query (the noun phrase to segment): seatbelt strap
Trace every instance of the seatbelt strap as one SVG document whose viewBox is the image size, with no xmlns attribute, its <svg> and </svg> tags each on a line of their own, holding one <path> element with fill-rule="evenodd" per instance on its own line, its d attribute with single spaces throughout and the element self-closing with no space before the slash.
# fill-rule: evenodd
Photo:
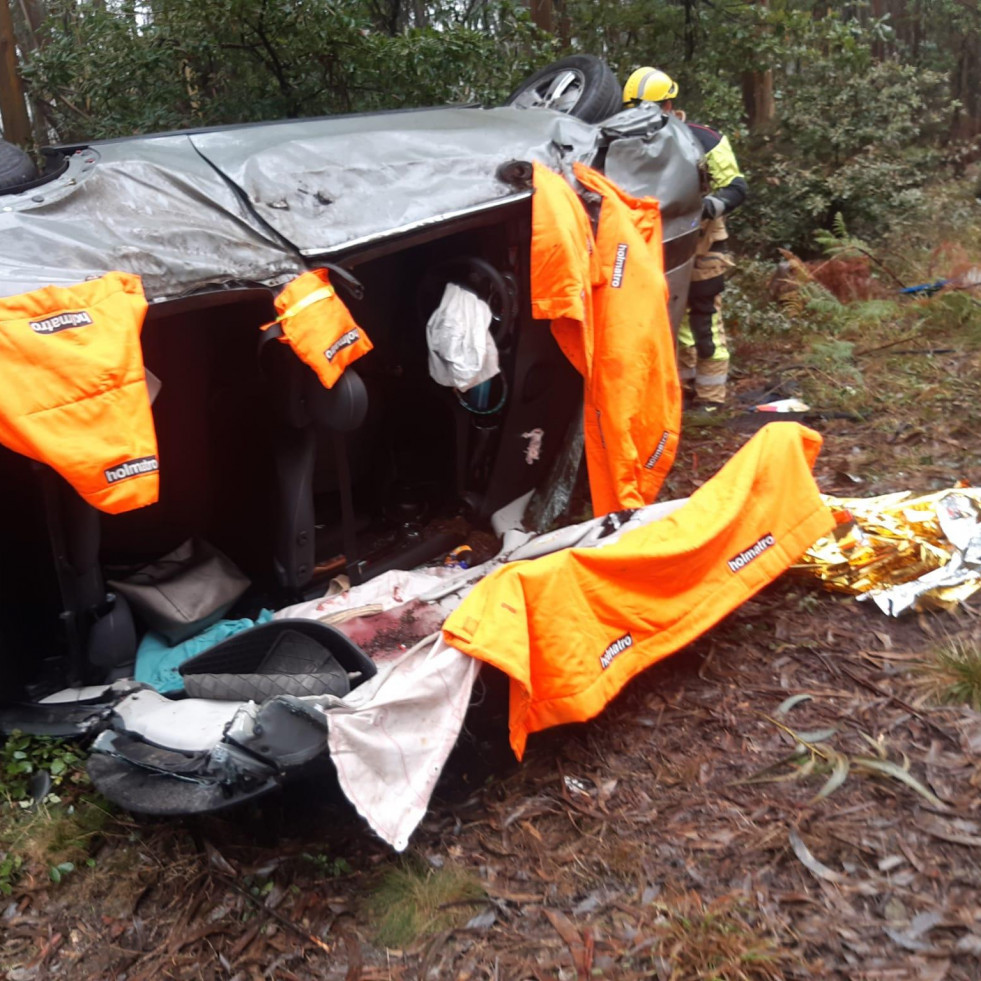
<svg viewBox="0 0 981 981">
<path fill-rule="evenodd" d="M 333 430 L 332 435 L 337 466 L 341 505 L 342 545 L 344 552 L 347 573 L 352 586 L 362 583 L 365 563 L 358 556 L 356 520 L 353 502 L 351 475 L 344 432 Z"/>
</svg>

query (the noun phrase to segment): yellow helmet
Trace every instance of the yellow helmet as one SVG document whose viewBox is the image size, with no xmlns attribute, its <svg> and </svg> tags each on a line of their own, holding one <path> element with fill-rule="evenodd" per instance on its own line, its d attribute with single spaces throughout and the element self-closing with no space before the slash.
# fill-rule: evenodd
<svg viewBox="0 0 981 981">
<path fill-rule="evenodd" d="M 623 94 L 623 105 L 630 105 L 640 101 L 648 101 L 661 102 L 675 98 L 679 91 L 677 83 L 664 72 L 652 67 L 646 66 L 637 69 L 630 75 L 624 87 Z"/>
</svg>

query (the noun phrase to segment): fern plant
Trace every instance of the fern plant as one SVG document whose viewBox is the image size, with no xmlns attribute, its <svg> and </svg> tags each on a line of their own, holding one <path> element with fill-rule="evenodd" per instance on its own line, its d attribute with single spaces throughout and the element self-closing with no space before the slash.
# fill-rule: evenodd
<svg viewBox="0 0 981 981">
<path fill-rule="evenodd" d="M 869 245 L 863 240 L 849 234 L 843 214 L 839 211 L 835 215 L 830 230 L 821 228 L 814 231 L 814 237 L 824 254 L 830 257 L 839 257 L 843 255 L 857 252 L 872 258 L 872 253 Z"/>
<path fill-rule="evenodd" d="M 821 228 L 814 231 L 813 237 L 829 260 L 851 256 L 861 256 L 868 260 L 884 273 L 898 286 L 902 286 L 903 282 L 882 260 L 865 240 L 853 235 L 849 231 L 842 212 L 838 211 L 834 216 L 831 230 Z"/>
</svg>

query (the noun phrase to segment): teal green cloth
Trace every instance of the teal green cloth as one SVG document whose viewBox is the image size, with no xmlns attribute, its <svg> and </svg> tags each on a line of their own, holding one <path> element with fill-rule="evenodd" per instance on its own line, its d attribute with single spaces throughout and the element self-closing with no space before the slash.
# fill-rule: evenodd
<svg viewBox="0 0 981 981">
<path fill-rule="evenodd" d="M 263 609 L 256 619 L 221 620 L 201 632 L 174 646 L 170 646 L 162 635 L 154 632 L 148 632 L 141 641 L 137 651 L 134 676 L 137 681 L 150 685 L 162 694 L 183 690 L 183 680 L 178 669 L 184 662 L 236 634 L 253 626 L 271 621 L 273 617 L 273 611 Z"/>
</svg>

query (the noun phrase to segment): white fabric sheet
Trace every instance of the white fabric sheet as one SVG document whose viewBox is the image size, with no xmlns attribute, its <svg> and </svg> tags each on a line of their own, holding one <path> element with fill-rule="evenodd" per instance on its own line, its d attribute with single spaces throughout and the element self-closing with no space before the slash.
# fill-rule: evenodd
<svg viewBox="0 0 981 981">
<path fill-rule="evenodd" d="M 468 570 L 448 568 L 389 572 L 349 590 L 278 611 L 274 617 L 330 618 L 336 627 L 367 648 L 379 668 L 378 674 L 343 698 L 322 699 L 328 720 L 330 752 L 336 766 L 341 788 L 373 830 L 396 850 L 406 849 L 410 835 L 424 815 L 437 780 L 461 730 L 480 663 L 447 645 L 438 632 L 423 638 L 407 636 L 403 623 L 434 632 L 479 579 L 509 560 L 539 556 L 562 548 L 599 546 L 616 541 L 625 530 L 663 518 L 684 502 L 674 500 L 640 509 L 622 521 L 610 515 L 539 537 L 514 529 L 505 531 L 501 553 L 482 565 Z M 373 640 L 388 637 L 387 646 L 368 647 Z M 337 619 L 344 612 L 352 613 L 352 620 Z M 404 651 L 404 643 L 415 645 Z"/>
</svg>

